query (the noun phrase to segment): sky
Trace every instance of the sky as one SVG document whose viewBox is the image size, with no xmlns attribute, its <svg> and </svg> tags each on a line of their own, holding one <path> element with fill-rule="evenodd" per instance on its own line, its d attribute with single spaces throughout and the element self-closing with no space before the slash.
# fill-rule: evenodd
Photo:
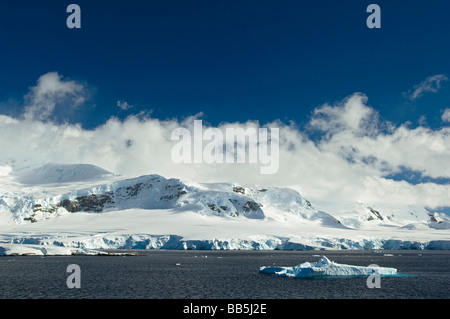
<svg viewBox="0 0 450 319">
<path fill-rule="evenodd" d="M 450 206 L 450 67 L 449 1 L 358 1 L 300 0 L 294 1 L 255 0 L 121 1 L 61 1 L 1 0 L 0 5 L 0 157 L 3 163 L 34 162 L 88 163 L 98 165 L 117 174 L 134 175 L 153 173 L 199 181 L 228 181 L 293 187 L 314 201 L 345 202 L 387 203 L 419 205 L 446 212 Z M 206 165 L 173 163 L 170 157 L 172 146 L 171 133 L 177 126 L 192 127 L 193 119 L 201 119 L 205 125 L 224 130 L 228 127 L 280 127 L 280 168 L 276 175 L 263 176 L 254 164 L 226 164 Z M 77 3 L 81 10 L 81 28 L 67 28 L 67 5 Z M 381 10 L 381 28 L 368 28 L 366 21 L 370 13 L 365 11 L 370 3 L 377 3 Z"/>
</svg>

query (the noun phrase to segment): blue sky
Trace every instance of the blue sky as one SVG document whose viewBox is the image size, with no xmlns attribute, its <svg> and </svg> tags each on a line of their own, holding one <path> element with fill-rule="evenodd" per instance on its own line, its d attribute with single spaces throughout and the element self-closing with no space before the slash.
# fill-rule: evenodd
<svg viewBox="0 0 450 319">
<path fill-rule="evenodd" d="M 103 123 L 112 115 L 123 117 L 144 110 L 159 118 L 181 117 L 203 112 L 204 118 L 214 124 L 226 121 L 259 120 L 264 123 L 276 119 L 303 123 L 315 107 L 340 100 L 355 92 L 362 92 L 368 96 L 370 105 L 379 110 L 382 117 L 397 123 L 408 121 L 415 123 L 424 115 L 431 126 L 441 125 L 441 111 L 449 106 L 450 90 L 448 83 L 442 83 L 438 93 L 426 94 L 413 102 L 404 95 L 429 76 L 449 73 L 450 29 L 447 15 L 450 9 L 448 1 L 362 1 L 240 1 L 236 0 L 218 1 L 193 0 L 189 1 L 3 1 L 0 5 L 0 100 L 21 100 L 28 87 L 35 84 L 37 78 L 46 72 L 57 71 L 66 78 L 88 83 L 90 98 L 82 113 L 72 115 L 69 120 L 81 122 L 88 129 Z M 382 29 L 369 29 L 366 25 L 366 6 L 373 2 L 381 6 Z M 81 6 L 82 29 L 66 28 L 66 6 L 73 2 Z M 117 107 L 117 101 L 124 101 L 136 107 L 124 111 Z M 3 108 L 2 113 L 21 112 Z"/>
<path fill-rule="evenodd" d="M 25 156 L 22 149 L 14 150 L 17 145 L 30 145 L 39 159 L 92 163 L 112 171 L 129 174 L 157 173 L 207 181 L 225 179 L 292 186 L 314 199 L 329 197 L 334 199 L 387 201 L 390 193 L 392 202 L 410 202 L 439 209 L 450 206 L 450 82 L 450 24 L 448 17 L 450 1 L 315 0 L 277 1 L 272 0 L 106 1 L 73 0 L 69 1 L 0 1 L 0 121 L 3 117 L 1 146 L 4 151 L 0 157 L 9 159 Z M 158 137 L 170 135 L 170 128 L 199 113 L 204 121 L 217 127 L 224 123 L 258 121 L 262 125 L 279 120 L 286 148 L 281 150 L 280 175 L 265 178 L 234 166 L 228 170 L 222 167 L 216 171 L 169 165 L 170 143 Z M 81 9 L 81 29 L 70 29 L 66 27 L 67 5 L 77 3 Z M 372 2 L 381 7 L 381 29 L 368 29 L 366 8 Z M 96 141 L 101 141 L 109 147 L 103 154 Z M 39 143 L 55 141 L 51 151 Z M 61 136 L 80 136 L 76 142 Z M 371 187 L 382 192 L 363 192 Z"/>
</svg>

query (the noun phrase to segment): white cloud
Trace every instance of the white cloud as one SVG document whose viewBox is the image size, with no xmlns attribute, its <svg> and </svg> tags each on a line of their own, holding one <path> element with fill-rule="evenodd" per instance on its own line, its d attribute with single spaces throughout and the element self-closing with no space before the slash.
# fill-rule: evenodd
<svg viewBox="0 0 450 319">
<path fill-rule="evenodd" d="M 29 92 L 25 97 L 25 108 L 24 117 L 29 120 L 33 119 L 40 120 L 48 120 L 58 106 L 72 109 L 82 104 L 86 101 L 87 93 L 87 89 L 81 84 L 75 81 L 71 81 L 63 80 L 61 76 L 56 72 L 50 72 L 41 76 L 38 80 L 36 86 L 31 87 Z"/>
<path fill-rule="evenodd" d="M 428 124 L 427 119 L 425 115 L 423 115 L 419 118 L 418 123 L 419 125 L 423 126 L 427 126 Z"/>
<path fill-rule="evenodd" d="M 334 106 L 326 104 L 315 109 L 309 124 L 310 128 L 324 132 L 329 136 L 336 134 L 343 131 L 351 131 L 357 134 L 366 134 L 376 129 L 378 122 L 378 113 L 372 108 L 366 105 L 367 98 L 364 94 L 356 93 Z"/>
<path fill-rule="evenodd" d="M 125 110 L 127 110 L 133 107 L 134 107 L 134 106 L 125 101 L 121 100 L 119 100 L 118 102 L 117 100 L 117 105 L 120 109 Z"/>
<path fill-rule="evenodd" d="M 450 123 L 450 108 L 446 108 L 443 113 L 441 117 L 444 122 Z"/>
<path fill-rule="evenodd" d="M 447 76 L 445 75 L 440 74 L 432 76 L 431 76 L 427 78 L 418 85 L 414 86 L 414 88 L 413 92 L 409 94 L 409 96 L 410 100 L 414 100 L 422 96 L 424 93 L 431 92 L 435 93 L 439 90 L 441 86 L 441 82 L 444 81 L 448 80 Z"/>
<path fill-rule="evenodd" d="M 288 125 L 275 121 L 264 126 L 280 128 L 279 171 L 272 175 L 260 175 L 260 164 L 175 164 L 171 157 L 171 151 L 176 142 L 171 140 L 171 132 L 178 127 L 192 128 L 194 119 L 201 118 L 202 113 L 183 120 L 162 120 L 134 115 L 122 120 L 112 118 L 104 124 L 92 130 L 83 129 L 80 125 L 55 123 L 42 120 L 36 116 L 24 120 L 0 114 L 0 164 L 11 160 L 28 165 L 50 162 L 67 163 L 85 163 L 97 165 L 117 174 L 130 175 L 156 174 L 200 182 L 235 182 L 245 184 L 293 187 L 314 202 L 328 201 L 336 204 L 340 203 L 362 201 L 368 204 L 421 205 L 432 207 L 450 206 L 450 185 L 427 183 L 415 185 L 402 181 L 396 181 L 385 178 L 390 174 L 399 173 L 404 167 L 431 178 L 450 178 L 450 127 L 435 130 L 420 126 L 412 129 L 405 125 L 395 126 L 388 122 L 380 121 L 377 110 L 367 105 L 367 96 L 357 93 L 334 105 L 327 104 L 316 108 L 309 121 L 308 129 L 299 128 L 294 124 Z M 73 82 L 70 86 L 53 77 L 56 92 L 76 92 L 80 84 Z M 243 123 L 224 123 L 218 126 L 224 133 L 227 127 L 257 128 L 261 125 L 253 120 Z M 310 137 L 311 129 L 320 133 L 321 139 L 312 141 Z M 30 94 L 39 95 L 32 87 Z M 44 91 L 45 85 L 37 85 Z M 49 86 L 47 93 L 53 92 Z M 208 127 L 204 121 L 204 130 Z"/>
</svg>

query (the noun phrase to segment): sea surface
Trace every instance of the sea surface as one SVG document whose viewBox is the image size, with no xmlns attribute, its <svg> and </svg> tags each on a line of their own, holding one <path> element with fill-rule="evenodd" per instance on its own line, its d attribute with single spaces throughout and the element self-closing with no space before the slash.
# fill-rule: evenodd
<svg viewBox="0 0 450 319">
<path fill-rule="evenodd" d="M 0 298 L 53 299 L 118 299 L 248 299 L 339 299 L 343 298 L 360 299 L 412 299 L 416 298 L 445 299 L 450 298 L 450 251 L 412 250 L 386 251 L 228 251 L 189 250 L 185 251 L 162 250 L 138 251 L 140 256 L 0 256 Z M 382 267 L 394 267 L 402 274 L 406 274 L 411 276 L 381 277 L 381 288 L 368 288 L 365 277 L 350 278 L 346 277 L 305 279 L 276 277 L 259 273 L 259 266 L 293 266 L 307 261 L 312 262 L 317 261 L 323 255 L 338 263 L 366 266 L 376 264 Z M 67 288 L 67 278 L 72 274 L 66 270 L 70 264 L 78 264 L 80 271 L 80 288 Z"/>
</svg>

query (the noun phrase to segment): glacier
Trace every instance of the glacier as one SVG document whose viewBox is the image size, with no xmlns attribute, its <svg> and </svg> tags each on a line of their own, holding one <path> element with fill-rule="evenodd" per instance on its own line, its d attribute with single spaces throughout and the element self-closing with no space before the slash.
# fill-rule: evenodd
<svg viewBox="0 0 450 319">
<path fill-rule="evenodd" d="M 50 245 L 31 245 L 15 244 L 0 244 L 0 256 L 4 255 L 15 256 L 35 256 L 58 255 L 94 255 L 104 254 L 100 251 L 96 251 L 88 249 L 76 248 L 61 247 Z"/>
<path fill-rule="evenodd" d="M 198 183 L 165 177 L 155 174 L 133 177 L 118 176 L 92 165 L 77 164 L 69 165 L 46 164 L 42 167 L 19 169 L 3 166 L 0 176 L 0 254 L 64 254 L 113 249 L 193 249 L 300 250 L 363 249 L 450 249 L 449 219 L 446 215 L 430 212 L 420 207 L 394 207 L 372 206 L 356 202 L 353 209 L 333 214 L 317 207 L 294 189 L 232 183 Z"/>
<path fill-rule="evenodd" d="M 337 263 L 328 259 L 326 256 L 322 256 L 320 260 L 316 262 L 305 262 L 293 267 L 283 267 L 263 266 L 259 268 L 260 273 L 266 274 L 270 274 L 282 277 L 308 278 L 314 277 L 343 276 L 367 276 L 376 273 L 381 276 L 392 276 L 397 275 L 397 269 L 395 268 L 382 267 L 368 266 L 369 267 L 343 264 Z"/>
</svg>

